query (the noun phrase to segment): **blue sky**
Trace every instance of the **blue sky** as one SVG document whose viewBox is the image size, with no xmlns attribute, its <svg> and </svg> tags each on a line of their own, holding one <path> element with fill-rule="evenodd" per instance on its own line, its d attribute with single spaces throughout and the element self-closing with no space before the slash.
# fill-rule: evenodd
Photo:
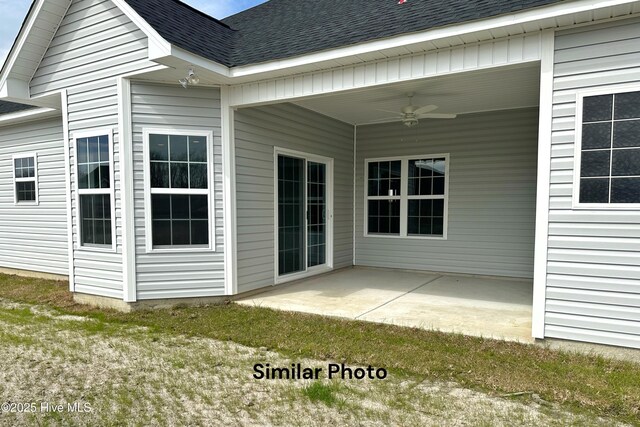
<svg viewBox="0 0 640 427">
<path fill-rule="evenodd" d="M 31 3 L 31 0 L 0 0 L 0 63 L 3 64 L 7 54 L 13 43 Z M 267 0 L 182 0 L 187 3 L 204 12 L 216 18 L 223 18 L 261 3 L 263 3 Z"/>
</svg>

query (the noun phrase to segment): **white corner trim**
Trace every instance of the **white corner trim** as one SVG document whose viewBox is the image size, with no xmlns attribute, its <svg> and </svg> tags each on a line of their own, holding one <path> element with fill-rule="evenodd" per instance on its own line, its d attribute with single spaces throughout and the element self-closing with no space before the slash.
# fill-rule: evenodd
<svg viewBox="0 0 640 427">
<path fill-rule="evenodd" d="M 542 44 L 539 131 L 538 156 L 537 189 L 535 239 L 534 266 L 533 302 L 532 311 L 532 336 L 542 340 L 545 336 L 545 320 L 549 224 L 550 193 L 551 154 L 553 106 L 554 57 L 555 41 L 555 33 L 552 29 L 542 34 Z"/>
<path fill-rule="evenodd" d="M 354 130 L 353 135 L 353 181 L 352 216 L 353 214 L 352 223 L 352 265 L 355 266 L 356 264 L 356 227 L 357 208 L 356 210 L 357 202 L 357 132 L 358 124 L 353 125 Z"/>
<path fill-rule="evenodd" d="M 121 200 L 122 230 L 122 255 L 124 291 L 123 296 L 125 302 L 137 302 L 135 231 L 134 179 L 131 103 L 131 87 L 130 80 L 125 78 L 119 78 L 117 82 L 118 86 L 118 111 L 120 154 L 120 183 L 122 191 Z"/>
<path fill-rule="evenodd" d="M 236 184 L 235 161 L 235 138 L 234 121 L 235 112 L 230 105 L 230 92 L 228 86 L 221 86 L 221 121 L 223 169 L 223 202 L 224 212 L 223 216 L 224 220 L 224 265 L 225 295 L 234 295 L 238 293 L 237 272 L 237 251 L 236 247 L 237 235 L 236 206 Z"/>
<path fill-rule="evenodd" d="M 67 91 L 63 89 L 60 93 L 61 98 L 62 114 L 63 139 L 64 151 L 65 182 L 67 215 L 67 234 L 68 256 L 68 265 L 69 287 L 70 292 L 75 292 L 74 257 L 73 230 L 73 207 L 71 185 L 70 148 L 71 150 L 70 140 L 68 118 L 68 104 Z"/>
</svg>

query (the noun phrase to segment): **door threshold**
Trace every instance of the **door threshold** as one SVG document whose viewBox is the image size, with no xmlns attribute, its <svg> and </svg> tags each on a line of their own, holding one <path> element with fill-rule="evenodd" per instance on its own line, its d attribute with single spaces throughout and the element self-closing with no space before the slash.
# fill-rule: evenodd
<svg viewBox="0 0 640 427">
<path fill-rule="evenodd" d="M 287 283 L 311 277 L 328 273 L 334 271 L 333 267 L 328 267 L 315 269 L 305 272 L 300 273 L 296 273 L 289 275 L 284 276 L 276 277 L 275 281 L 275 285 Z"/>
</svg>

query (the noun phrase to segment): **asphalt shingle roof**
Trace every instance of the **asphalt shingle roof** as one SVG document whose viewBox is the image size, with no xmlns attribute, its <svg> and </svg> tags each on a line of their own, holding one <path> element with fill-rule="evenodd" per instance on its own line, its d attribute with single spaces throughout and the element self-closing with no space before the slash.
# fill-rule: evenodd
<svg viewBox="0 0 640 427">
<path fill-rule="evenodd" d="M 177 0 L 125 0 L 128 4 L 166 40 L 176 46 L 206 58 L 228 66 L 232 65 L 231 51 L 235 43 L 235 31 L 220 21 L 215 19 L 196 9 Z"/>
<path fill-rule="evenodd" d="M 222 20 L 237 31 L 230 64 L 235 66 L 286 58 L 393 36 L 506 14 L 560 2 L 561 0 L 410 0 L 400 6 L 397 0 L 273 0 Z"/>
<path fill-rule="evenodd" d="M 0 100 L 0 115 L 13 113 L 22 111 L 35 108 L 37 107 L 21 104 L 5 101 Z"/>
</svg>

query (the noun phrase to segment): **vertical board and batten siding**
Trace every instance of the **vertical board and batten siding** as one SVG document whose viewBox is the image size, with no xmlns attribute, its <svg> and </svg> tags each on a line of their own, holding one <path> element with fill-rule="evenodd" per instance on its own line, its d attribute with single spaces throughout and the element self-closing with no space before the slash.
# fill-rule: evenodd
<svg viewBox="0 0 640 427">
<path fill-rule="evenodd" d="M 120 148 L 118 130 L 118 113 L 117 76 L 150 68 L 157 65 L 147 60 L 147 37 L 110 0 L 73 0 L 60 26 L 30 83 L 31 95 L 35 96 L 63 89 L 68 93 L 68 122 L 71 139 L 75 132 L 83 132 L 106 128 L 113 129 L 113 140 L 115 183 L 115 194 L 116 252 L 100 252 L 79 248 L 78 202 L 75 190 L 76 177 L 75 154 L 72 149 L 69 155 L 71 170 L 75 289 L 76 292 L 119 298 L 123 298 L 122 234 L 120 176 Z"/>
<path fill-rule="evenodd" d="M 549 232 L 548 269 L 546 296 L 545 337 L 550 337 L 640 348 L 640 211 L 576 210 L 572 208 L 575 132 L 576 90 L 637 82 L 640 89 L 640 20 L 632 19 L 616 22 L 579 28 L 557 33 L 555 44 L 555 57 Z"/>
<path fill-rule="evenodd" d="M 225 294 L 224 279 L 223 209 L 223 188 L 220 93 L 219 89 L 201 87 L 187 90 L 177 85 L 171 86 L 133 82 L 131 87 L 134 164 L 134 188 L 137 294 L 138 300 L 171 298 L 221 296 Z M 145 210 L 144 161 L 143 156 L 143 128 L 158 128 L 213 132 L 214 158 L 214 183 L 216 252 L 211 250 L 199 252 L 147 253 L 146 243 L 145 216 L 151 214 Z"/>
<path fill-rule="evenodd" d="M 240 293 L 274 284 L 274 229 L 275 225 L 274 210 L 274 147 L 284 148 L 327 157 L 334 158 L 334 269 L 352 266 L 353 177 L 353 126 L 291 104 L 281 104 L 272 106 L 237 110 L 235 117 L 235 127 L 237 194 L 237 227 L 238 289 Z"/>
<path fill-rule="evenodd" d="M 61 121 L 59 117 L 0 128 L 0 233 L 0 267 L 64 275 L 68 274 L 67 211 L 66 202 L 63 134 Z M 37 157 L 37 184 L 39 205 L 14 204 L 15 190 L 13 180 L 13 156 L 22 153 L 35 153 Z"/>
<path fill-rule="evenodd" d="M 423 120 L 416 128 L 406 128 L 400 123 L 358 126 L 356 153 L 356 265 L 528 278 L 533 275 L 536 186 L 538 109 L 533 108 L 463 115 L 454 121 Z M 365 193 L 365 159 L 399 156 L 439 154 L 449 153 L 449 195 L 448 240 L 375 237 L 365 237 L 364 201 Z"/>
</svg>

